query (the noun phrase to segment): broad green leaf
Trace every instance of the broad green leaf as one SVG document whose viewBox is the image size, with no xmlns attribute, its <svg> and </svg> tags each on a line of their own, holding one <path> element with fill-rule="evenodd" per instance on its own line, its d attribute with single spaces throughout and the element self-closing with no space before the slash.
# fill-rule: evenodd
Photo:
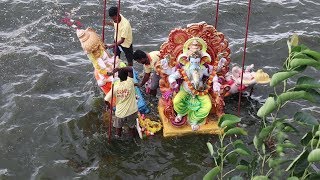
<svg viewBox="0 0 320 180">
<path fill-rule="evenodd" d="M 290 161 L 289 159 L 276 159 L 270 158 L 269 162 L 268 163 L 268 164 L 270 168 L 274 168 L 278 166 L 279 167 L 281 167 L 279 166 Z"/>
<path fill-rule="evenodd" d="M 249 167 L 245 165 L 238 165 L 237 164 L 236 169 L 243 171 L 248 171 Z"/>
<path fill-rule="evenodd" d="M 220 167 L 218 166 L 216 167 L 215 167 L 206 174 L 203 178 L 203 180 L 213 180 L 215 176 L 217 176 L 220 171 Z"/>
<path fill-rule="evenodd" d="M 247 135 L 247 133 L 244 129 L 237 127 L 229 129 L 226 133 L 225 131 L 225 135 Z"/>
<path fill-rule="evenodd" d="M 318 61 L 320 60 L 320 52 L 315 51 L 308 49 L 306 49 L 302 51 L 301 52 Z"/>
<path fill-rule="evenodd" d="M 242 180 L 244 179 L 240 176 L 235 176 L 230 179 L 231 180 Z"/>
<path fill-rule="evenodd" d="M 285 125 L 284 132 L 294 132 L 299 133 L 300 131 L 292 125 L 289 123 L 283 123 L 284 127 Z"/>
<path fill-rule="evenodd" d="M 236 146 L 235 147 L 239 145 L 244 144 L 242 140 L 239 139 L 237 140 L 232 143 L 234 145 L 232 146 Z"/>
<path fill-rule="evenodd" d="M 313 137 L 312 132 L 310 132 L 306 133 L 302 138 L 301 141 L 300 141 L 303 146 L 307 146 L 312 138 Z"/>
<path fill-rule="evenodd" d="M 283 72 L 278 72 L 274 74 L 273 75 L 270 82 L 270 86 L 274 87 L 275 86 L 279 84 L 281 82 L 299 73 L 299 71 L 281 71 Z"/>
<path fill-rule="evenodd" d="M 295 114 L 293 118 L 294 120 L 300 122 L 304 124 L 313 126 L 314 125 L 318 125 L 319 123 L 319 121 L 314 117 L 310 114 L 305 112 L 299 112 L 295 113 Z"/>
<path fill-rule="evenodd" d="M 264 128 L 260 131 L 260 132 L 258 136 L 258 139 L 263 142 L 267 137 L 269 137 L 274 127 L 272 126 L 268 126 Z"/>
<path fill-rule="evenodd" d="M 221 128 L 228 127 L 232 126 L 238 123 L 239 121 L 240 123 L 240 117 L 239 119 L 235 121 L 236 120 L 226 120 L 222 122 L 220 126 Z"/>
<path fill-rule="evenodd" d="M 315 102 L 314 101 L 312 94 L 308 92 L 304 91 L 291 91 L 289 92 L 285 92 L 279 95 L 277 99 L 277 102 L 276 102 L 278 106 L 279 106 L 283 105 L 286 101 L 299 100 L 303 99 L 307 100 L 311 102 Z"/>
<path fill-rule="evenodd" d="M 297 81 L 297 83 L 295 87 L 297 88 L 304 89 L 319 88 L 320 88 L 320 82 L 319 82 L 316 80 L 312 78 L 307 76 L 302 76 L 304 77 L 300 77 Z"/>
<path fill-rule="evenodd" d="M 296 71 L 300 72 L 300 73 L 304 71 L 308 66 L 304 65 L 306 66 L 300 66 L 294 69 L 294 71 Z"/>
<path fill-rule="evenodd" d="M 285 119 L 280 118 L 282 119 L 276 119 L 276 120 L 272 122 L 271 126 L 276 127 L 279 129 L 284 128 L 284 124 L 283 120 Z"/>
<path fill-rule="evenodd" d="M 312 146 L 316 146 L 318 143 L 319 139 L 311 139 L 308 145 Z"/>
<path fill-rule="evenodd" d="M 301 52 L 293 52 L 291 58 L 291 59 L 298 58 L 308 58 L 306 59 L 311 58 L 305 54 Z"/>
<path fill-rule="evenodd" d="M 301 52 L 303 50 L 301 46 L 297 46 L 293 47 L 290 48 L 292 48 L 291 51 L 292 52 Z"/>
<path fill-rule="evenodd" d="M 209 150 L 211 156 L 213 156 L 214 153 L 213 146 L 210 142 L 207 142 L 207 146 Z"/>
<path fill-rule="evenodd" d="M 262 145 L 262 150 L 263 154 L 266 154 L 266 147 L 264 143 Z"/>
<path fill-rule="evenodd" d="M 296 145 L 288 141 L 284 141 L 286 142 L 276 145 L 282 147 L 283 149 L 287 148 L 291 149 L 296 148 Z"/>
<path fill-rule="evenodd" d="M 320 93 L 317 91 L 313 89 L 308 89 L 307 91 L 309 96 L 310 94 L 311 98 L 312 99 L 305 99 L 311 102 L 316 104 L 320 104 Z"/>
<path fill-rule="evenodd" d="M 240 118 L 234 115 L 230 114 L 223 114 L 219 119 L 218 126 L 220 127 L 224 127 L 227 126 L 230 122 L 232 125 L 232 122 L 234 122 L 233 124 L 240 122 Z M 225 126 L 222 126 L 222 124 L 223 122 L 225 122 L 223 125 Z M 229 121 L 227 122 L 224 121 Z"/>
<path fill-rule="evenodd" d="M 277 107 L 276 102 L 274 99 L 274 97 L 268 97 L 266 100 L 266 101 L 260 109 L 258 110 L 257 115 L 258 117 L 262 118 L 268 115 L 274 111 Z"/>
<path fill-rule="evenodd" d="M 268 180 L 270 179 L 266 176 L 255 176 L 255 178 L 254 176 L 252 180 Z"/>
<path fill-rule="evenodd" d="M 307 158 L 309 162 L 319 162 L 320 160 L 320 148 L 312 150 L 308 156 L 308 158 Z"/>
<path fill-rule="evenodd" d="M 282 153 L 284 148 L 281 146 L 277 145 L 276 147 L 276 151 L 278 154 Z"/>
<path fill-rule="evenodd" d="M 235 152 L 236 152 L 241 155 L 248 156 L 251 154 L 249 153 L 245 150 L 241 148 L 237 148 L 236 150 L 235 148 Z M 249 152 L 250 152 L 250 151 L 249 150 Z"/>
<path fill-rule="evenodd" d="M 304 51 L 303 50 L 309 49 L 306 45 L 302 44 L 298 46 L 295 47 L 300 47 L 300 51 Z"/>
<path fill-rule="evenodd" d="M 303 66 L 306 65 L 314 67 L 318 69 L 319 69 L 320 65 L 320 62 L 319 62 L 316 60 L 309 58 L 295 58 L 290 61 L 289 65 L 291 68 L 295 68 L 299 66 Z"/>
<path fill-rule="evenodd" d="M 299 178 L 294 176 L 292 177 L 287 178 L 287 180 L 299 180 Z"/>
<path fill-rule="evenodd" d="M 240 152 L 243 153 L 250 155 L 251 155 L 251 152 L 241 140 L 238 140 L 234 142 L 233 145 L 236 149 L 242 149 L 238 151 L 246 151 L 244 152 Z"/>
<path fill-rule="evenodd" d="M 237 164 L 238 160 L 238 156 L 237 153 L 234 152 L 234 153 L 229 154 L 226 158 L 226 161 L 227 159 L 228 163 L 233 164 L 235 164 L 233 165 Z"/>
<path fill-rule="evenodd" d="M 290 164 L 285 171 L 288 171 L 293 170 L 293 169 L 296 165 L 300 163 L 301 164 L 307 157 L 309 152 L 305 149 L 300 153 L 300 155 L 293 160 Z"/>
<path fill-rule="evenodd" d="M 262 141 L 257 138 L 259 137 L 255 136 L 254 137 L 253 142 L 255 149 L 259 150 L 257 149 L 260 148 L 260 147 L 262 143 Z"/>
</svg>

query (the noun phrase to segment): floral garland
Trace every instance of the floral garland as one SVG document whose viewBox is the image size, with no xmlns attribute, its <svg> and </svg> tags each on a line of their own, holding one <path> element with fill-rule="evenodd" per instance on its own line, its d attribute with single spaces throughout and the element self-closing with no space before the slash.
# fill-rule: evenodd
<svg viewBox="0 0 320 180">
<path fill-rule="evenodd" d="M 196 90 L 192 85 L 192 84 L 187 75 L 184 69 L 183 68 L 179 68 L 178 70 L 180 74 L 186 83 L 187 83 L 188 87 L 193 94 L 201 96 L 208 94 L 209 90 L 210 89 L 212 85 L 213 79 L 216 74 L 214 71 L 211 73 L 206 83 L 207 86 L 206 87 L 203 91 Z"/>
</svg>

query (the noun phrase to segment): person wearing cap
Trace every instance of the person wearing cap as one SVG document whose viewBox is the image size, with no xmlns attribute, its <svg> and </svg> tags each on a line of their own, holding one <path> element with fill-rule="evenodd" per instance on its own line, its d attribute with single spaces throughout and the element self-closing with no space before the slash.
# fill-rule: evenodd
<svg viewBox="0 0 320 180">
<path fill-rule="evenodd" d="M 150 79 L 151 80 L 150 85 L 150 93 L 152 96 L 156 96 L 157 92 L 157 88 L 159 87 L 159 83 L 160 77 L 155 71 L 155 67 L 156 63 L 160 60 L 160 51 L 154 51 L 147 53 L 141 50 L 136 50 L 133 55 L 133 59 L 138 62 L 138 63 L 143 64 L 144 74 L 144 76 L 141 82 L 138 86 L 141 87 L 146 84 L 149 80 Z"/>
<path fill-rule="evenodd" d="M 112 44 L 106 44 L 107 48 L 112 48 L 117 47 L 117 54 L 120 58 L 121 51 L 123 51 L 125 55 L 128 62 L 128 65 L 131 66 L 133 65 L 133 50 L 132 41 L 133 43 L 132 29 L 129 21 L 123 15 L 118 13 L 118 8 L 116 7 L 110 7 L 109 11 L 108 12 L 113 22 L 106 22 L 106 24 L 111 26 L 113 25 L 115 30 L 114 33 L 114 43 Z M 118 35 L 117 32 L 117 25 L 118 27 Z M 115 42 L 116 40 L 117 38 L 117 42 Z"/>
<path fill-rule="evenodd" d="M 136 129 L 135 127 L 138 109 L 134 84 L 133 74 L 133 70 L 131 66 L 127 66 L 129 67 L 119 68 L 121 69 L 116 68 L 114 69 L 114 73 L 118 72 L 118 77 L 120 78 L 120 82 L 115 83 L 114 86 L 113 94 L 115 98 L 116 109 L 115 114 L 116 118 L 113 123 L 113 125 L 116 129 L 116 137 L 120 137 L 122 133 L 122 127 L 126 124 L 129 128 L 129 133 L 133 138 L 136 134 Z M 110 103 L 112 95 L 112 91 L 108 91 L 110 92 L 105 96 L 105 101 Z M 110 105 L 107 106 L 110 108 Z"/>
</svg>

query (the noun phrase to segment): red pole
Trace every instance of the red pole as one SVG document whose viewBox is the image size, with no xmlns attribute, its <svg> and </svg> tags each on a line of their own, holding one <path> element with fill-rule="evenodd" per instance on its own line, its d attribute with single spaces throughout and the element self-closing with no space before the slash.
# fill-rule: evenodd
<svg viewBox="0 0 320 180">
<path fill-rule="evenodd" d="M 248 34 L 249 23 L 251 8 L 251 0 L 248 0 L 248 12 L 246 22 L 246 32 L 245 36 L 244 49 L 242 61 L 242 68 L 241 79 L 239 95 L 238 106 L 238 116 L 240 116 L 240 109 L 241 103 L 242 89 L 243 81 L 244 67 L 246 55 L 247 40 Z"/>
<path fill-rule="evenodd" d="M 103 16 L 103 20 L 102 33 L 102 42 L 104 42 L 105 38 L 105 33 L 106 19 L 106 1 L 108 0 L 104 0 L 104 6 L 103 10 L 104 10 Z"/>
<path fill-rule="evenodd" d="M 216 12 L 215 25 L 215 29 L 217 29 L 218 20 L 219 8 L 219 0 L 217 0 L 216 7 Z"/>
<path fill-rule="evenodd" d="M 117 18 L 116 35 L 115 39 L 114 54 L 114 66 L 113 66 L 115 70 L 116 55 L 117 57 L 118 53 L 117 55 L 117 50 L 118 32 L 120 11 L 120 0 L 118 0 L 118 5 Z M 110 144 L 111 138 L 111 134 L 112 122 L 112 118 L 113 102 L 113 96 L 114 88 L 114 84 L 112 84 L 111 93 L 112 91 L 111 101 L 110 105 L 111 105 L 110 109 L 110 113 L 109 130 L 109 137 L 108 141 Z M 113 73 L 113 77 L 114 79 L 114 75 Z"/>
</svg>

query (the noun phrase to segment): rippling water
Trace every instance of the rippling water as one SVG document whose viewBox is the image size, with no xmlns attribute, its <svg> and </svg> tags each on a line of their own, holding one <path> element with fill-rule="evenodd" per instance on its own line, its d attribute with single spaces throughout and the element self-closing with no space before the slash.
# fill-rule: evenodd
<svg viewBox="0 0 320 180">
<path fill-rule="evenodd" d="M 60 22 L 66 12 L 71 13 L 73 18 L 79 20 L 86 26 L 90 26 L 101 32 L 103 1 L 65 0 L 0 0 L 0 78 L 0 179 L 121 179 L 200 179 L 213 166 L 206 145 L 206 141 L 214 141 L 214 136 L 193 136 L 165 139 L 159 134 L 147 140 L 134 139 L 113 140 L 109 145 L 104 121 L 102 95 L 95 82 L 92 72 L 92 66 L 82 51 L 74 30 Z M 246 64 L 255 63 L 255 69 L 262 68 L 271 75 L 278 70 L 287 56 L 286 38 L 294 32 L 299 34 L 302 42 L 312 48 L 319 51 L 320 4 L 319 0 L 258 0 L 252 2 L 252 12 L 250 21 Z M 146 51 L 157 50 L 166 39 L 170 30 L 176 27 L 184 27 L 190 23 L 205 21 L 210 24 L 214 24 L 215 1 L 203 0 L 175 0 L 129 0 L 121 3 L 122 13 L 131 21 L 134 35 L 134 49 L 141 49 Z M 247 14 L 247 0 L 220 0 L 220 6 L 218 30 L 224 33 L 229 41 L 232 52 L 232 62 L 239 65 L 242 58 L 245 29 L 245 21 Z M 258 120 L 255 114 L 260 105 L 272 90 L 267 86 L 257 86 L 252 98 L 244 98 L 242 116 L 252 135 Z M 320 108 L 301 103 L 289 104 L 289 110 L 302 109 L 311 111 L 318 116 L 320 112 Z M 236 114 L 237 97 L 229 97 L 226 112 Z M 112 29 L 108 28 L 106 42 L 112 42 Z M 314 69 L 308 69 L 306 73 L 320 78 Z M 107 6 L 116 5 L 116 1 L 108 2 Z M 142 67 L 135 65 L 140 72 Z"/>
</svg>

